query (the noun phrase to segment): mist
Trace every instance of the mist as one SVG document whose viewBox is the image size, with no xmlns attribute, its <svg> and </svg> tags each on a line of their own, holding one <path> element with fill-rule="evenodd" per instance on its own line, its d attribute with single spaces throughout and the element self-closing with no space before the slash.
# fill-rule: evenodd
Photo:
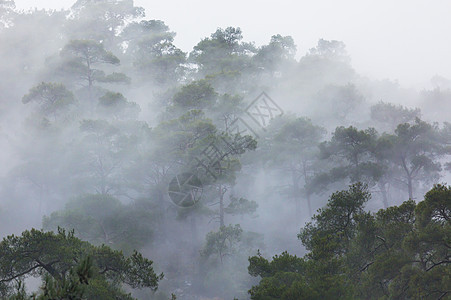
<svg viewBox="0 0 451 300">
<path fill-rule="evenodd" d="M 425 1 L 363 4 L 357 1 L 323 4 L 261 3 L 260 10 L 255 4 L 230 1 L 219 14 L 204 1 L 184 2 L 175 10 L 165 3 L 125 0 L 43 2 L 0 0 L 0 238 L 0 297 L 15 299 L 30 297 L 64 299 L 71 283 L 75 299 L 279 299 L 325 299 L 334 295 L 341 299 L 374 299 L 380 296 L 410 298 L 412 290 L 400 288 L 416 278 L 408 270 L 441 277 L 449 271 L 449 212 L 451 201 L 446 182 L 450 181 L 451 127 L 448 116 L 451 109 L 451 44 L 442 37 L 449 23 L 445 14 L 450 7 L 446 2 L 425 6 Z M 393 259 L 388 255 L 402 249 L 404 257 L 426 257 L 422 267 L 407 265 L 408 258 L 399 260 L 399 274 L 381 278 L 377 261 Z M 425 287 L 434 283 L 436 291 L 420 290 L 425 299 L 449 296 L 449 285 L 418 275 Z M 414 253 L 414 243 L 433 245 L 422 253 Z M 357 283 L 337 280 L 345 273 Z M 344 217 L 349 221 L 337 232 Z"/>
</svg>

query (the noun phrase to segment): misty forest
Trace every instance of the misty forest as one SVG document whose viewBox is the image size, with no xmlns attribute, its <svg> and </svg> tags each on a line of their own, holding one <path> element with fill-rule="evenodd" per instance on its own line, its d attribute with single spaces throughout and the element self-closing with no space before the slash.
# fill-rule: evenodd
<svg viewBox="0 0 451 300">
<path fill-rule="evenodd" d="M 79 0 L 68 10 L 17 10 L 13 0 L 0 0 L 0 299 L 389 299 L 451 299 L 451 187 L 447 185 L 451 168 L 451 80 L 438 75 L 430 79 L 430 87 L 417 90 L 401 86 L 397 81 L 371 79 L 355 72 L 344 41 L 321 39 L 300 57 L 293 37 L 268 32 L 267 43 L 257 47 L 239 27 L 220 28 L 198 41 L 190 52 L 184 52 L 174 43 L 175 34 L 163 20 L 156 20 L 130 0 Z"/>
</svg>

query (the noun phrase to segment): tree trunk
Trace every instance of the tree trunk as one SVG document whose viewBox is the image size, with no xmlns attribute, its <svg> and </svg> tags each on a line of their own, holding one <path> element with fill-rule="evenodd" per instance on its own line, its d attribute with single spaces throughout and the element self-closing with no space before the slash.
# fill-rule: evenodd
<svg viewBox="0 0 451 300">
<path fill-rule="evenodd" d="M 225 226 L 224 219 L 224 200 L 223 198 L 224 194 L 222 185 L 219 185 L 219 189 L 220 203 L 219 211 L 220 223 L 220 228 L 224 227 Z"/>
<path fill-rule="evenodd" d="M 308 178 L 307 173 L 307 161 L 304 160 L 302 163 L 302 167 L 304 179 L 304 188 L 306 196 L 308 207 L 310 219 L 313 215 L 312 214 L 311 200 L 310 198 L 311 194 L 307 191 Z"/>
<path fill-rule="evenodd" d="M 408 191 L 409 195 L 409 199 L 413 199 L 413 193 L 412 178 L 412 174 L 407 165 L 405 158 L 402 158 L 401 163 L 402 161 L 402 166 L 405 172 L 406 172 Z"/>
<path fill-rule="evenodd" d="M 292 182 L 293 192 L 293 196 L 295 203 L 295 219 L 296 225 L 300 219 L 300 210 L 301 212 L 300 206 L 299 187 L 298 181 L 296 177 L 296 172 L 294 168 L 293 167 L 291 171 L 292 175 Z"/>
<path fill-rule="evenodd" d="M 381 191 L 383 203 L 385 209 L 389 207 L 387 191 L 387 189 L 386 189 L 384 184 L 379 182 L 378 184 Z"/>
<path fill-rule="evenodd" d="M 408 187 L 409 199 L 413 199 L 413 191 L 412 180 L 411 176 L 409 176 L 407 177 L 408 183 Z"/>
<path fill-rule="evenodd" d="M 91 115 L 92 114 L 94 110 L 94 102 L 92 94 L 92 90 L 93 82 L 91 65 L 90 60 L 87 56 L 86 59 L 86 60 L 88 72 L 88 98 L 90 110 Z"/>
<path fill-rule="evenodd" d="M 308 207 L 310 219 L 312 216 L 312 212 L 311 203 L 310 194 L 308 193 L 306 193 L 306 196 Z"/>
</svg>

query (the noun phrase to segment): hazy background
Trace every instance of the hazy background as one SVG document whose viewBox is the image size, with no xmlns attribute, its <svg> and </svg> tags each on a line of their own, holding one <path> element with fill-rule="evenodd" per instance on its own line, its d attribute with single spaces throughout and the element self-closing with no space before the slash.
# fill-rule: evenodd
<svg viewBox="0 0 451 300">
<path fill-rule="evenodd" d="M 445 153 L 451 143 L 451 126 L 449 116 L 451 108 L 451 42 L 447 35 L 450 24 L 451 0 L 445 1 L 301 1 L 155 1 L 135 0 L 133 5 L 145 7 L 147 23 L 139 23 L 141 15 L 126 25 L 121 20 L 130 17 L 131 0 L 78 0 L 78 4 L 87 9 L 72 19 L 67 12 L 48 13 L 32 9 L 69 9 L 77 0 L 16 0 L 17 9 L 27 13 L 12 14 L 12 26 L 3 28 L 0 10 L 0 149 L 0 237 L 21 232 L 32 227 L 55 231 L 59 225 L 84 233 L 79 236 L 95 244 L 103 243 L 125 251 L 137 249 L 155 262 L 155 267 L 166 274 L 161 286 L 162 295 L 174 293 L 181 299 L 199 299 L 199 295 L 222 296 L 229 300 L 238 293 L 246 298 L 248 289 L 259 281 L 247 272 L 248 256 L 256 254 L 258 248 L 266 258 L 286 250 L 301 257 L 307 252 L 296 236 L 316 210 L 324 205 L 332 192 L 344 189 L 358 177 L 369 182 L 373 198 L 365 208 L 372 212 L 391 205 L 399 205 L 409 197 L 417 201 L 437 182 L 451 182 L 451 150 Z M 192 209 L 179 208 L 170 200 L 168 191 L 174 177 L 185 170 L 212 137 L 229 130 L 231 121 L 245 116 L 246 107 L 264 90 L 285 113 L 262 130 L 255 123 L 257 149 L 239 157 L 242 167 L 226 184 L 206 182 L 201 205 Z M 92 82 L 71 65 L 78 58 L 69 51 L 77 43 L 102 47 L 116 55 L 120 65 L 110 60 L 91 68 L 89 62 L 74 65 L 93 74 L 123 74 L 131 79 L 125 84 L 100 76 Z M 431 149 L 409 147 L 393 150 L 390 143 L 378 143 L 389 135 L 395 145 L 407 145 L 395 131 L 399 123 L 422 124 L 417 117 L 432 125 L 421 145 L 432 145 Z M 239 224 L 244 231 L 226 262 L 214 253 L 215 233 L 226 225 Z M 425 164 L 412 185 L 412 172 L 400 166 L 398 155 L 406 149 L 419 149 L 413 165 L 428 152 L 432 163 Z M 343 129 L 350 136 L 373 127 L 379 132 L 365 131 L 358 154 L 368 173 L 361 176 L 358 162 L 351 161 Z M 53 103 L 51 98 L 29 96 L 40 86 L 57 93 L 50 83 L 61 83 L 72 95 Z M 117 21 L 104 12 L 116 12 L 110 4 L 124 1 L 123 13 Z M 81 212 L 73 218 L 86 227 L 79 230 L 70 213 L 77 209 Z M 112 197 L 106 202 L 97 201 L 97 196 Z M 99 204 L 99 210 L 90 209 L 90 203 Z M 176 34 L 175 42 L 164 23 Z M 227 33 L 233 42 L 222 42 Z M 294 60 L 293 41 L 298 51 Z M 246 43 L 255 41 L 255 50 Z M 141 299 L 150 299 L 144 290 Z M 103 229 L 109 221 L 112 228 Z"/>
<path fill-rule="evenodd" d="M 357 72 L 375 79 L 387 79 L 397 80 L 401 85 L 418 89 L 427 88 L 430 78 L 437 74 L 451 79 L 451 38 L 442 34 L 451 28 L 451 1 L 445 0 L 426 1 L 422 0 L 404 0 L 392 1 L 386 0 L 298 1 L 290 0 L 268 1 L 251 1 L 231 0 L 222 3 L 213 1 L 198 0 L 186 1 L 182 0 L 160 1 L 134 0 L 135 5 L 145 7 L 148 18 L 163 20 L 177 35 L 174 43 L 184 51 L 189 52 L 200 39 L 209 36 L 217 27 L 238 26 L 244 31 L 244 40 L 255 41 L 257 46 L 267 43 L 272 35 L 279 33 L 283 35 L 292 35 L 298 47 L 298 57 L 303 56 L 308 49 L 315 46 L 318 38 L 343 41 L 352 59 L 352 63 Z M 15 0 L 18 9 L 41 8 L 51 8 L 55 9 L 68 8 L 73 4 L 74 0 Z"/>
</svg>

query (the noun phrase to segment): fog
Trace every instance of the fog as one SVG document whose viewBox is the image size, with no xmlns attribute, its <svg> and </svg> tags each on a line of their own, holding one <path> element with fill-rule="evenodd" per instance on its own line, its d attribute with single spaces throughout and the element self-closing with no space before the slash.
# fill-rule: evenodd
<svg viewBox="0 0 451 300">
<path fill-rule="evenodd" d="M 436 75 L 451 77 L 451 64 L 448 54 L 451 50 L 451 44 L 446 37 L 446 28 L 451 27 L 451 22 L 448 17 L 451 5 L 448 1 L 403 0 L 399 1 L 360 1 L 356 0 L 336 1 L 299 1 L 285 0 L 276 2 L 270 1 L 228 1 L 226 5 L 209 3 L 201 0 L 191 1 L 151 2 L 142 0 L 134 2 L 138 6 L 144 7 L 151 18 L 164 20 L 177 34 L 175 42 L 182 50 L 189 52 L 200 39 L 210 35 L 218 27 L 239 26 L 243 31 L 246 40 L 253 41 L 259 46 L 267 43 L 270 36 L 276 34 L 289 35 L 294 38 L 298 47 L 297 57 L 304 55 L 320 38 L 344 41 L 352 59 L 354 68 L 361 74 L 376 79 L 384 79 L 397 80 L 404 86 L 417 88 L 430 87 L 429 79 Z M 21 9 L 37 8 L 68 9 L 73 3 L 69 0 L 56 1 L 42 0 L 22 0 L 15 3 Z"/>
<path fill-rule="evenodd" d="M 418 203 L 435 184 L 449 182 L 451 131 L 449 116 L 451 105 L 451 42 L 445 38 L 451 22 L 448 16 L 451 6 L 448 1 L 381 1 L 257 2 L 230 1 L 219 4 L 203 1 L 158 2 L 123 0 L 33 1 L 0 1 L 0 230 L 1 238 L 33 228 L 56 232 L 61 228 L 74 231 L 74 236 L 95 246 L 105 245 L 130 257 L 136 249 L 152 262 L 156 273 L 164 273 L 156 291 L 115 278 L 107 282 L 139 299 L 250 299 L 262 299 L 248 291 L 262 279 L 251 274 L 248 258 L 258 254 L 268 258 L 286 251 L 301 258 L 310 251 L 299 235 L 327 203 L 331 194 L 362 182 L 371 195 L 364 209 L 371 214 L 411 199 Z M 0 254 L 0 295 L 12 295 L 13 283 L 25 280 L 27 293 L 39 291 L 39 284 L 22 275 L 12 275 L 15 267 L 3 267 Z M 30 272 L 35 278 L 46 277 Z"/>
</svg>

